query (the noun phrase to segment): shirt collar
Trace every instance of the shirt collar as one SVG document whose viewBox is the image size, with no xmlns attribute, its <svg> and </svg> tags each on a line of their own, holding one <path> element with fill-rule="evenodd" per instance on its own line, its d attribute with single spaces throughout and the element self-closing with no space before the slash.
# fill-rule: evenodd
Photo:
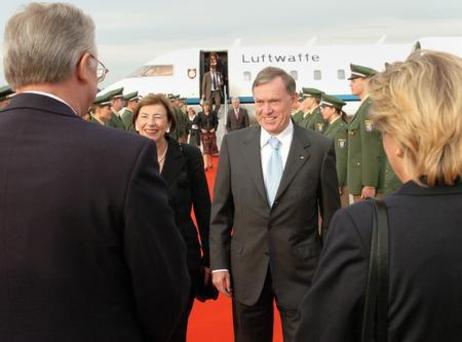
<svg viewBox="0 0 462 342">
<path fill-rule="evenodd" d="M 46 96 L 62 103 L 69 107 L 77 116 L 79 116 L 76 110 L 69 104 L 66 101 L 59 97 L 53 94 L 41 91 L 29 90 L 28 91 L 24 91 L 21 93 L 28 93 L 35 94 L 39 95 Z"/>
<path fill-rule="evenodd" d="M 281 143 L 282 144 L 288 144 L 291 140 L 293 133 L 294 128 L 293 125 L 292 120 L 289 120 L 289 124 L 288 125 L 282 132 L 275 136 Z M 273 136 L 269 133 L 262 127 L 261 129 L 260 140 L 260 145 L 262 149 L 266 144 L 268 144 L 268 140 Z"/>
</svg>

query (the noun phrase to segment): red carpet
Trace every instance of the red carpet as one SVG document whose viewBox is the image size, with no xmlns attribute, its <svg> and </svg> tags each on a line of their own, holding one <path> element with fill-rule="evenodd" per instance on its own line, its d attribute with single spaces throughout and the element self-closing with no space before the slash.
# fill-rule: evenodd
<svg viewBox="0 0 462 342">
<path fill-rule="evenodd" d="M 220 295 L 216 301 L 209 301 L 202 303 L 196 300 L 189 320 L 187 339 L 188 342 L 233 342 L 233 337 L 231 299 L 227 297 Z M 214 157 L 214 167 L 207 171 L 207 177 L 210 193 L 213 194 L 213 187 L 216 174 L 218 157 Z M 282 342 L 282 333 L 279 316 L 275 308 L 275 315 L 274 342 Z"/>
</svg>

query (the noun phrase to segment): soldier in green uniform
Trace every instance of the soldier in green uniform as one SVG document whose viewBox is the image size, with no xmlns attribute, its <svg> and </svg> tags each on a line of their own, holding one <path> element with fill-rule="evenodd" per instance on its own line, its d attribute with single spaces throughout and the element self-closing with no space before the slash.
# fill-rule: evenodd
<svg viewBox="0 0 462 342">
<path fill-rule="evenodd" d="M 315 130 L 320 133 L 323 133 L 326 127 L 326 123 L 322 117 L 320 107 L 321 95 L 324 93 L 320 90 L 315 88 L 302 88 L 304 100 L 303 101 L 303 108 L 304 112 L 302 121 L 299 124 L 299 126 L 309 129 Z"/>
<path fill-rule="evenodd" d="M 127 105 L 120 112 L 120 117 L 124 125 L 125 130 L 131 132 L 135 132 L 135 129 L 132 121 L 133 119 L 134 112 L 136 108 L 139 101 L 138 91 L 135 91 L 124 95 L 124 99 Z"/>
<path fill-rule="evenodd" d="M 14 92 L 9 85 L 5 85 L 5 86 L 0 87 L 0 110 L 7 106 L 8 104 L 10 99 L 14 93 Z"/>
<path fill-rule="evenodd" d="M 342 108 L 346 103 L 339 99 L 333 96 L 323 94 L 320 103 L 322 117 L 327 124 L 323 134 L 332 139 L 335 145 L 336 161 L 336 165 L 340 196 L 342 207 L 345 207 L 349 205 L 349 196 L 347 188 L 347 169 L 348 147 L 348 125 L 346 119 L 346 113 L 342 111 Z"/>
<path fill-rule="evenodd" d="M 176 125 L 175 130 L 168 133 L 171 135 L 179 142 L 186 142 L 187 138 L 187 119 L 185 114 L 179 109 L 178 104 L 179 95 L 168 94 L 168 98 L 170 101 L 173 111 L 174 116 L 176 121 Z"/>
<path fill-rule="evenodd" d="M 387 162 L 382 143 L 381 135 L 373 126 L 372 122 L 369 117 L 372 103 L 367 94 L 367 79 L 377 72 L 370 68 L 358 65 L 350 64 L 351 70 L 350 87 L 353 94 L 358 96 L 361 100 L 361 104 L 351 121 L 348 128 L 349 139 L 348 148 L 348 165 L 347 180 L 349 191 L 353 196 L 353 202 L 370 197 L 379 197 L 383 196 L 385 188 L 392 189 L 389 187 L 385 186 L 385 170 Z M 389 168 L 388 182 L 392 181 L 396 177 Z"/>
<path fill-rule="evenodd" d="M 117 128 L 118 129 L 125 130 L 125 127 L 123 122 L 121 118 L 120 117 L 119 111 L 123 108 L 124 104 L 123 95 L 123 88 L 119 88 L 107 93 L 110 95 L 111 99 L 111 105 L 112 115 L 110 120 L 108 124 L 109 127 Z"/>
<path fill-rule="evenodd" d="M 96 97 L 93 104 L 94 112 L 90 116 L 88 121 L 95 124 L 99 124 L 107 127 L 112 115 L 111 106 L 111 93 L 106 94 L 102 95 Z"/>
<path fill-rule="evenodd" d="M 303 118 L 302 102 L 303 102 L 303 92 L 300 92 L 298 95 L 298 101 L 294 101 L 291 114 L 293 122 L 298 125 L 302 120 Z"/>
</svg>

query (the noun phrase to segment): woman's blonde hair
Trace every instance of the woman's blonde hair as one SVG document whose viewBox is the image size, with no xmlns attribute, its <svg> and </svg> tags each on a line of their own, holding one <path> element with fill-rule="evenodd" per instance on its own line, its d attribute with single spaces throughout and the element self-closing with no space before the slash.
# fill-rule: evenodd
<svg viewBox="0 0 462 342">
<path fill-rule="evenodd" d="M 408 175 L 417 183 L 432 186 L 438 184 L 452 185 L 462 174 L 462 59 L 451 54 L 426 50 L 418 50 L 410 55 L 405 62 L 397 62 L 386 66 L 386 70 L 378 74 L 369 80 L 368 87 L 369 94 L 374 103 L 371 117 L 375 125 L 382 133 L 391 135 L 403 150 L 404 154 L 404 168 Z"/>
</svg>

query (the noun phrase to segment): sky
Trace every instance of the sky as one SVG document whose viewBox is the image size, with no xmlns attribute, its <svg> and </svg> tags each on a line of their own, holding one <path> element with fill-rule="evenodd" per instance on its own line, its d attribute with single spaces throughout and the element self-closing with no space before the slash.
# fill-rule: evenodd
<svg viewBox="0 0 462 342">
<path fill-rule="evenodd" d="M 103 87 L 123 78 L 151 59 L 166 52 L 191 47 L 209 48 L 230 46 L 238 39 L 242 46 L 265 45 L 303 45 L 311 41 L 318 45 L 331 45 L 372 43 L 383 41 L 387 43 L 412 42 L 422 37 L 437 36 L 462 36 L 462 1 L 458 0 L 346 0 L 324 0 L 320 1 L 306 0 L 229 0 L 134 0 L 121 2 L 101 0 L 69 1 L 82 9 L 94 19 L 96 26 L 96 36 L 99 58 L 110 70 Z M 9 17 L 29 2 L 25 1 L 10 0 L 2 2 L 0 14 L 1 40 L 0 52 L 3 57 L 3 43 L 4 27 Z M 3 60 L 0 62 L 0 86 L 6 83 L 3 73 Z"/>
</svg>

